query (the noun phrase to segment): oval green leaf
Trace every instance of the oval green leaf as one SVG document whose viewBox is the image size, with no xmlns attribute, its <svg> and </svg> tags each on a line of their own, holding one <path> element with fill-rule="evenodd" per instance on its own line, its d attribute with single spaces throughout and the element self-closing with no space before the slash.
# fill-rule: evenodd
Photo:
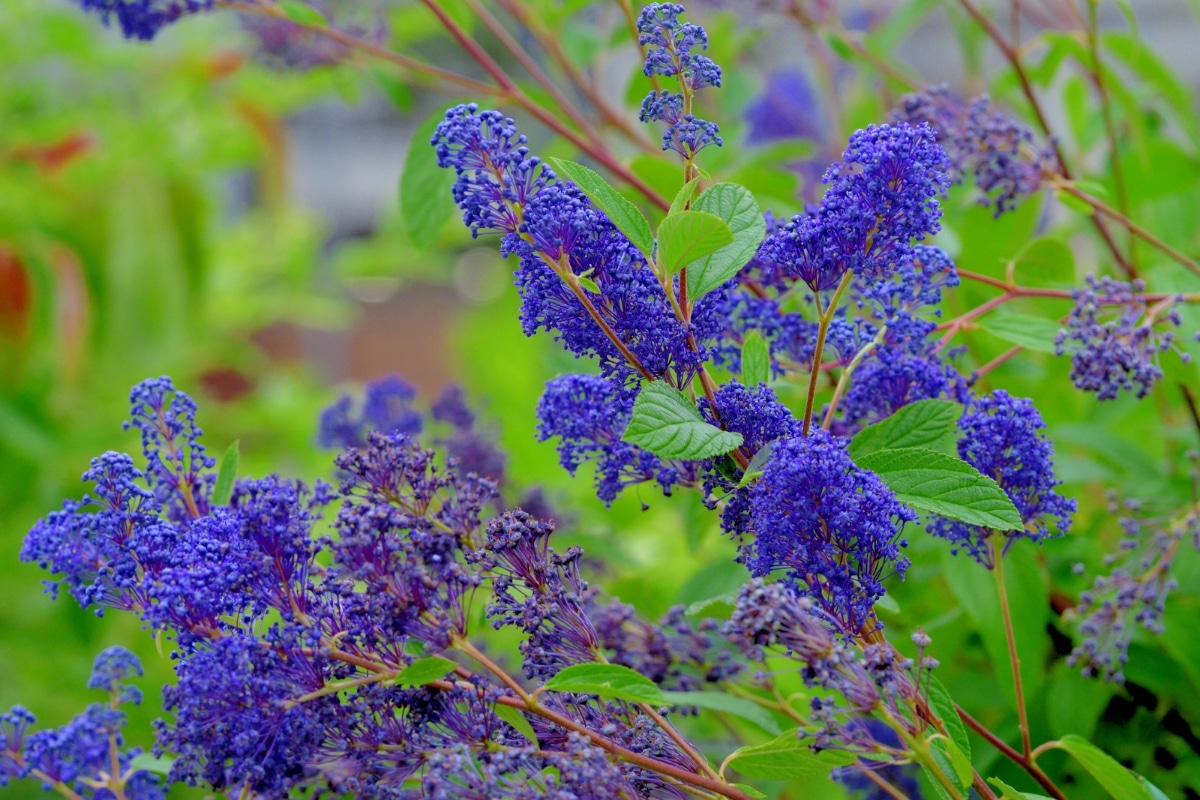
<svg viewBox="0 0 1200 800">
<path fill-rule="evenodd" d="M 408 238 L 418 250 L 427 250 L 435 243 L 442 228 L 455 210 L 451 190 L 454 181 L 454 170 L 439 168 L 434 150 L 429 145 L 431 137 L 444 116 L 444 112 L 438 111 L 425 119 L 413 134 L 408 146 L 398 188 L 398 202 L 402 226 Z"/>
<path fill-rule="evenodd" d="M 1074 734 L 1070 734 L 1059 739 L 1058 747 L 1070 753 L 1115 800 L 1153 800 L 1153 795 L 1145 786 L 1145 782 L 1136 774 L 1122 765 L 1109 755 L 1082 737 Z"/>
<path fill-rule="evenodd" d="M 693 262 L 711 254 L 733 242 L 733 235 L 728 225 L 717 216 L 706 212 L 692 210 L 678 212 L 665 218 L 660 224 L 658 230 L 658 262 L 663 274 L 671 275 L 687 267 Z"/>
<path fill-rule="evenodd" d="M 727 432 L 704 421 L 696 408 L 685 394 L 661 381 L 655 381 L 644 386 L 635 403 L 632 417 L 622 438 L 664 458 L 696 460 L 708 458 L 728 452 L 739 446 L 743 440 L 740 434 Z"/>
<path fill-rule="evenodd" d="M 597 695 L 607 699 L 617 699 L 663 706 L 671 704 L 654 682 L 629 668 L 614 664 L 593 664 L 574 665 L 563 669 L 543 685 L 543 690 Z"/>
<path fill-rule="evenodd" d="M 1018 345 L 1032 351 L 1052 354 L 1056 353 L 1055 338 L 1061 327 L 1057 322 L 1045 318 L 1019 313 L 1008 313 L 988 317 L 980 326 L 984 330 L 1008 342 Z"/>
<path fill-rule="evenodd" d="M 866 427 L 853 437 L 849 446 L 849 451 L 853 459 L 887 449 L 912 448 L 933 448 L 944 440 L 962 412 L 962 407 L 955 403 L 938 400 L 919 400 L 903 407 L 881 422 Z"/>
<path fill-rule="evenodd" d="M 826 750 L 816 753 L 798 736 L 799 729 L 795 728 L 785 732 L 769 742 L 741 748 L 730 755 L 727 765 L 746 777 L 770 780 L 785 780 L 814 775 L 827 775 L 836 767 L 849 765 L 856 760 L 854 755 L 841 750 Z"/>
<path fill-rule="evenodd" d="M 212 505 L 217 506 L 229 505 L 237 473 L 239 460 L 239 440 L 235 440 L 227 449 L 220 460 L 217 477 L 211 499 Z"/>
<path fill-rule="evenodd" d="M 457 666 L 454 661 L 440 656 L 431 656 L 414 661 L 399 673 L 395 680 L 395 684 L 401 686 L 421 686 L 442 678 Z"/>
<path fill-rule="evenodd" d="M 853 459 L 860 467 L 876 473 L 901 501 L 916 509 L 970 524 L 1002 531 L 1023 529 L 1023 524 L 1019 513 L 1008 496 L 996 483 L 962 460 L 924 448 L 904 448 L 883 450 Z"/>
<path fill-rule="evenodd" d="M 576 184 L 609 219 L 650 261 L 654 253 L 654 239 L 649 223 L 639 209 L 630 201 L 621 195 L 596 172 L 580 164 L 556 158 L 551 160 L 556 170 Z"/>
<path fill-rule="evenodd" d="M 744 338 L 741 354 L 741 368 L 742 382 L 746 387 L 755 388 L 760 384 L 769 382 L 770 376 L 770 353 L 766 342 L 758 331 L 752 331 Z"/>
<path fill-rule="evenodd" d="M 744 187 L 734 183 L 719 183 L 710 187 L 698 197 L 692 205 L 693 210 L 711 213 L 725 221 L 733 236 L 732 243 L 690 265 L 688 269 L 688 289 L 690 298 L 697 299 L 732 278 L 755 254 L 766 232 L 765 220 L 752 194 Z"/>
</svg>

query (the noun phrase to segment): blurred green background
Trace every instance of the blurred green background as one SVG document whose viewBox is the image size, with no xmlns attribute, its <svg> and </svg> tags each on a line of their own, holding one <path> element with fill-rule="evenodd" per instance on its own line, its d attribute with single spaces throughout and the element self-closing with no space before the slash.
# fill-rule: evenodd
<svg viewBox="0 0 1200 800">
<path fill-rule="evenodd" d="M 148 376 L 167 374 L 197 399 L 211 454 L 240 439 L 242 473 L 330 477 L 330 455 L 315 448 L 316 417 L 323 406 L 362 381 L 396 371 L 418 386 L 427 403 L 445 383 L 461 381 L 509 456 L 509 479 L 515 487 L 540 485 L 572 521 L 564 534 L 596 555 L 594 582 L 654 617 L 672 605 L 716 596 L 744 580 L 732 548 L 694 495 L 662 498 L 651 489 L 630 490 L 608 511 L 593 498 L 586 468 L 573 480 L 558 467 L 553 444 L 535 442 L 533 409 L 548 377 L 585 368 L 543 336 L 525 339 L 517 322 L 517 300 L 494 240 L 474 242 L 453 218 L 425 242 L 412 242 L 397 212 L 396 189 L 409 141 L 454 96 L 415 89 L 369 62 L 286 70 L 256 54 L 257 41 L 225 13 L 186 20 L 149 45 L 128 44 L 66 2 L 7 0 L 0 9 L 0 368 L 0 706 L 23 703 L 45 724 L 60 725 L 95 698 L 84 688 L 94 654 L 111 643 L 129 646 L 145 660 L 147 703 L 132 715 L 129 739 L 146 745 L 170 667 L 132 617 L 95 615 L 42 594 L 43 572 L 18 560 L 22 537 L 35 520 L 85 490 L 79 478 L 91 457 L 108 449 L 135 450 L 137 438 L 121 429 L 129 386 Z M 1166 636 L 1136 638 L 1125 688 L 1082 679 L 1064 663 L 1074 625 L 1058 612 L 1088 584 L 1072 565 L 1096 569 L 1121 536 L 1104 505 L 1109 486 L 1167 513 L 1194 499 L 1186 452 L 1200 443 L 1179 386 L 1197 386 L 1195 369 L 1170 352 L 1162 358 L 1168 377 L 1148 400 L 1101 403 L 1070 388 L 1067 360 L 1029 351 L 989 375 L 985 384 L 1035 398 L 1050 426 L 1062 477 L 1081 508 L 1072 537 L 1016 552 L 1014 595 L 1035 739 L 1075 732 L 1089 737 L 1175 796 L 1200 797 L 1200 649 L 1190 627 L 1200 609 L 1200 562 L 1190 548 L 1178 561 Z M 779 166 L 835 157 L 850 130 L 883 117 L 902 90 L 852 58 L 835 36 L 804 38 L 811 51 L 801 65 L 773 18 L 699 9 L 728 82 L 710 101 L 728 145 L 704 161 L 717 177 L 743 182 L 779 214 L 795 211 L 816 189 L 809 172 Z M 1196 91 L 1113 6 L 1106 14 L 1122 149 L 1131 214 L 1174 245 L 1196 254 L 1200 180 Z M 909 581 L 889 587 L 901 612 L 884 618 L 900 642 L 918 625 L 933 635 L 941 679 L 963 705 L 1011 740 L 1017 731 L 986 599 L 975 595 L 975 565 L 948 556 L 942 543 L 913 530 Z M 1031 201 L 997 221 L 963 187 L 949 198 L 941 242 L 963 268 L 1032 285 L 1068 287 L 1103 265 L 1083 218 L 1053 200 Z M 873 18 L 864 42 L 931 83 L 947 80 L 1023 109 L 1013 73 L 987 61 L 978 31 L 937 4 L 912 1 Z M 1114 191 L 1100 110 L 1078 69 L 1079 39 L 1050 27 L 1028 35 L 1032 78 L 1046 97 L 1065 147 L 1090 181 Z M 586 3 L 552 3 L 546 14 L 578 67 L 618 76 L 611 93 L 636 101 L 648 87 L 609 12 L 592 17 Z M 741 113 L 781 63 L 804 69 L 816 85 L 809 130 L 750 147 Z M 470 71 L 427 12 L 399 2 L 386 10 L 393 46 Z M 1156 291 L 1195 291 L 1195 277 L 1141 248 L 1145 276 Z M 680 170 L 666 157 L 627 152 L 636 173 L 671 196 Z M 964 372 L 987 362 L 1012 345 L 984 330 L 962 337 Z M 967 285 L 950 296 L 946 314 L 962 313 L 994 293 Z M 1064 302 L 1028 301 L 1008 309 L 1056 320 L 1070 309 Z M 572 157 L 571 147 L 530 126 L 537 151 Z M 1089 778 L 1073 772 L 1076 797 L 1100 797 Z M 1006 764 L 979 761 L 977 770 L 1015 780 Z M 822 782 L 803 795 L 841 797 L 838 787 Z M 1200 30 L 1186 12 L 1167 34 Z M 5 797 L 38 796 L 37 786 L 10 786 Z M 1200 330 L 1200 316 L 1186 312 L 1184 331 Z M 1050 754 L 1052 770 L 1076 769 Z M 933 59 L 928 42 L 946 49 Z"/>
</svg>

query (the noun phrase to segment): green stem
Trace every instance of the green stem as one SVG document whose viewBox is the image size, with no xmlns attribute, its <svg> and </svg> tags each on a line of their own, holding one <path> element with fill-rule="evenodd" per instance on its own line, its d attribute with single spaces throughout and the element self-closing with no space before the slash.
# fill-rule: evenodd
<svg viewBox="0 0 1200 800">
<path fill-rule="evenodd" d="M 802 430 L 803 435 L 808 436 L 811 425 L 817 384 L 820 375 L 824 346 L 830 323 L 842 296 L 852 279 L 852 274 L 848 269 L 840 281 L 827 309 L 821 314 L 811 369 Z"/>
<path fill-rule="evenodd" d="M 998 544 L 996 532 L 991 532 L 990 541 L 993 557 L 993 572 L 997 586 L 1006 636 L 1009 658 L 1013 674 L 1014 688 L 1024 755 L 1029 760 L 1032 748 L 1020 667 L 1020 661 L 1017 649 L 1011 614 L 1004 577 L 1002 546 Z"/>
</svg>

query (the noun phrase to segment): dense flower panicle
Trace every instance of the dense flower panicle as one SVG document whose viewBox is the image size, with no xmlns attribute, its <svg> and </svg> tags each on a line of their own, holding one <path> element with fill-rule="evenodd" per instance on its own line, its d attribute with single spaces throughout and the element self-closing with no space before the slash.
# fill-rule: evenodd
<svg viewBox="0 0 1200 800">
<path fill-rule="evenodd" d="M 804 70 L 793 66 L 768 73 L 762 92 L 749 103 L 744 110 L 743 115 L 749 127 L 746 142 L 752 145 L 790 139 L 821 139 L 825 130 L 825 120 L 816 91 Z"/>
<path fill-rule="evenodd" d="M 12 778 L 28 778 L 41 782 L 46 792 L 59 782 L 80 797 L 90 800 L 108 800 L 119 795 L 131 800 L 161 800 L 165 796 L 157 777 L 143 770 L 133 770 L 132 762 L 141 752 L 139 748 L 124 749 L 122 730 L 125 725 L 125 713 L 117 707 L 124 702 L 139 704 L 143 696 L 137 688 L 123 682 L 128 678 L 142 675 L 142 667 L 136 656 L 122 647 L 110 647 L 97 657 L 88 688 L 101 689 L 112 695 L 108 703 L 94 703 L 62 728 L 29 732 L 36 719 L 25 707 L 17 706 L 0 716 L 0 787 L 5 787 Z M 120 770 L 113 776 L 114 763 Z"/>
<path fill-rule="evenodd" d="M 96 13 L 107 26 L 114 18 L 127 39 L 150 40 L 164 27 L 187 15 L 213 9 L 214 0 L 78 0 L 84 11 Z"/>
<path fill-rule="evenodd" d="M 1096 577 L 1091 588 L 1081 593 L 1074 614 L 1081 619 L 1079 631 L 1083 638 L 1068 658 L 1070 665 L 1080 667 L 1084 675 L 1099 675 L 1108 681 L 1123 683 L 1129 645 L 1136 627 L 1156 636 L 1164 632 L 1163 616 L 1168 595 L 1179 586 L 1171 569 L 1180 546 L 1186 543 L 1200 550 L 1200 511 L 1194 507 L 1171 521 L 1145 519 L 1136 501 L 1127 501 L 1122 509 L 1111 496 L 1109 512 L 1118 517 L 1124 534 L 1116 552 L 1105 557 L 1105 566 L 1112 568 L 1109 574 Z"/>
<path fill-rule="evenodd" d="M 588 586 L 579 573 L 580 548 L 572 547 L 560 556 L 547 544 L 554 527 L 519 510 L 507 513 L 488 521 L 486 551 L 470 556 L 484 565 L 493 579 L 493 599 L 486 610 L 493 627 L 518 626 L 528 635 L 521 645 L 524 674 L 531 679 L 547 679 L 569 665 L 594 661 L 600 652 L 600 641 L 588 613 L 591 602 Z"/>
<path fill-rule="evenodd" d="M 417 394 L 413 386 L 397 376 L 391 375 L 366 384 L 361 408 L 355 410 L 353 398 L 346 394 L 321 412 L 319 425 L 318 441 L 321 447 L 334 448 L 360 447 L 364 445 L 367 432 L 372 430 L 384 433 L 401 433 L 415 435 L 421 432 L 423 426 L 421 415 L 411 406 Z"/>
<path fill-rule="evenodd" d="M 573 475 L 583 462 L 595 461 L 597 496 L 610 504 L 626 486 L 643 482 L 656 481 L 668 495 L 672 487 L 692 477 L 682 472 L 683 465 L 666 460 L 621 439 L 631 417 L 636 391 L 619 388 L 603 377 L 590 375 L 567 375 L 550 380 L 537 408 L 539 442 L 559 438 L 557 449 L 561 465 Z"/>
<path fill-rule="evenodd" d="M 196 404 L 187 394 L 176 390 L 170 378 L 164 377 L 143 381 L 131 390 L 130 398 L 132 419 L 125 424 L 126 428 L 137 428 L 141 433 L 143 451 L 147 461 L 145 480 L 169 516 L 175 520 L 200 516 L 208 511 L 208 494 L 216 476 L 210 471 L 217 461 L 207 455 L 204 445 L 199 442 L 203 431 L 195 425 Z"/>
<path fill-rule="evenodd" d="M 553 171 L 529 153 L 524 135 L 518 133 L 512 120 L 495 111 L 479 111 L 478 106 L 473 103 L 450 108 L 431 139 L 441 168 L 454 168 L 457 176 L 453 189 L 454 199 L 463 211 L 463 220 L 474 236 L 485 230 L 513 234 L 521 223 L 520 211 L 528 200 L 555 178 Z"/>
<path fill-rule="evenodd" d="M 874 755 L 879 754 L 881 742 L 870 726 L 869 715 L 886 707 L 897 720 L 904 717 L 899 711 L 918 695 L 910 673 L 914 665 L 886 643 L 866 645 L 859 653 L 851 646 L 840 622 L 809 597 L 799 596 L 787 582 L 766 583 L 756 578 L 741 588 L 732 617 L 723 627 L 724 634 L 753 661 L 764 661 L 769 650 L 780 651 L 799 666 L 799 675 L 808 688 L 839 693 L 843 700 L 818 695 L 812 699 L 812 718 L 819 728 L 801 734 L 814 750 L 839 749 Z"/>
<path fill-rule="evenodd" d="M 158 722 L 158 747 L 179 755 L 171 768 L 170 779 L 194 785 L 207 784 L 218 790 L 246 785 L 252 792 L 276 797 L 316 776 L 313 765 L 326 719 L 337 700 L 328 696 L 292 706 L 288 701 L 323 686 L 322 670 L 295 648 L 274 648 L 252 636 L 238 635 L 220 638 L 177 665 L 178 684 L 164 687 L 164 708 L 175 713 L 173 724 Z"/>
<path fill-rule="evenodd" d="M 816 292 L 832 289 L 849 270 L 868 286 L 891 276 L 913 243 L 939 231 L 941 211 L 938 200 L 948 186 L 946 157 L 930 127 L 875 125 L 853 133 L 841 160 L 830 166 L 822 181 L 830 186 L 813 212 L 799 214 L 763 241 L 758 254 L 759 261 L 772 263 Z"/>
<path fill-rule="evenodd" d="M 130 611 L 138 605 L 134 589 L 138 565 L 130 551 L 139 531 L 158 524 L 159 507 L 152 493 L 139 484 L 145 477 L 128 455 L 110 451 L 93 460 L 83 479 L 96 483 L 96 498 L 85 497 L 80 501 L 64 501 L 63 508 L 38 521 L 25 538 L 20 557 L 62 577 L 46 583 L 47 591 L 56 597 L 59 586 L 65 584 L 71 595 L 85 608 L 97 604 L 101 614 L 106 606 Z"/>
<path fill-rule="evenodd" d="M 889 279 L 855 286 L 854 296 L 859 306 L 868 309 L 874 317 L 885 322 L 906 318 L 923 309 L 932 308 L 936 316 L 940 316 L 943 290 L 958 286 L 961 282 L 954 263 L 944 251 L 937 247 L 925 245 L 915 245 L 898 263 L 895 273 Z"/>
<path fill-rule="evenodd" d="M 475 415 L 469 408 L 462 388 L 457 385 L 449 385 L 441 392 L 430 408 L 431 417 L 436 421 L 447 423 L 459 430 L 471 428 L 475 421 Z"/>
<path fill-rule="evenodd" d="M 781 302 L 773 297 L 762 297 L 738 287 L 727 292 L 721 301 L 721 319 L 724 329 L 713 350 L 713 361 L 733 372 L 740 372 L 742 344 L 748 334 L 757 330 L 767 344 L 771 360 L 772 375 L 777 378 L 792 368 L 784 364 L 798 365 L 805 370 L 813 359 L 818 325 L 797 312 L 785 311 Z M 826 348 L 834 347 L 836 334 L 827 338 Z"/>
<path fill-rule="evenodd" d="M 682 381 L 691 377 L 705 356 L 704 351 L 694 352 L 687 343 L 688 331 L 672 314 L 667 297 L 641 252 L 572 184 L 559 184 L 545 188 L 527 205 L 521 230 L 531 241 L 511 237 L 506 243 L 506 251 L 518 254 L 521 263 L 514 280 L 522 299 L 521 322 L 527 336 L 541 329 L 552 333 L 576 357 L 596 356 L 604 373 L 623 380 L 635 373 L 620 350 L 585 309 L 576 295 L 545 259 L 566 264 L 575 275 L 587 277 L 600 292 L 582 289 L 600 317 L 651 374 L 662 375 L 673 369 Z M 704 309 L 697 307 L 697 327 L 701 322 Z"/>
<path fill-rule="evenodd" d="M 1144 297 L 1145 283 L 1139 279 L 1127 284 L 1105 276 L 1099 279 L 1089 274 L 1085 287 L 1071 291 L 1075 303 L 1065 329 L 1057 333 L 1056 344 L 1058 356 L 1071 352 L 1071 377 L 1076 387 L 1084 391 L 1096 392 L 1099 400 L 1115 399 L 1122 391 L 1135 391 L 1139 399 L 1145 397 L 1164 373 L 1158 363 L 1159 354 L 1174 348 L 1174 331 L 1157 329 L 1180 325 L 1181 319 L 1177 310 L 1169 302 L 1148 310 Z"/>
<path fill-rule="evenodd" d="M 932 126 L 938 133 L 939 140 L 949 156 L 952 168 L 951 179 L 956 183 L 961 182 L 965 175 L 972 175 L 981 195 L 979 201 L 983 206 L 994 206 L 996 216 L 1013 209 L 1020 198 L 1037 192 L 1041 185 L 1043 173 L 1056 168 L 1056 160 L 1051 148 L 1037 145 L 1031 129 L 1004 114 L 992 104 L 986 94 L 967 102 L 953 94 L 943 85 L 918 93 L 907 95 L 893 115 L 893 122 Z"/>
<path fill-rule="evenodd" d="M 937 347 L 937 342 L 929 337 L 935 327 L 935 323 L 901 314 L 889 320 L 884 336 L 857 368 L 839 408 L 840 416 L 831 429 L 841 435 L 851 435 L 864 426 L 882 421 L 903 407 L 918 400 L 943 398 L 962 403 L 970 399 L 967 383 L 943 358 Z"/>
<path fill-rule="evenodd" d="M 239 16 L 239 24 L 254 36 L 257 46 L 254 56 L 269 66 L 293 71 L 304 70 L 341 63 L 350 58 L 354 51 L 348 46 L 285 18 L 245 14 Z M 343 0 L 307 0 L 307 4 L 319 12 L 342 32 L 380 47 L 386 46 L 391 35 L 383 12 L 382 3 L 374 0 L 365 3 Z"/>
<path fill-rule="evenodd" d="M 856 467 L 846 452 L 847 441 L 816 428 L 807 436 L 795 436 L 777 441 L 762 475 L 751 491 L 748 521 L 756 540 L 744 546 L 743 558 L 752 575 L 763 576 L 782 569 L 788 583 L 815 602 L 849 637 L 857 634 L 873 615 L 872 606 L 884 593 L 882 580 L 894 574 L 902 578 L 910 562 L 900 551 L 908 543 L 900 535 L 904 524 L 917 518 L 874 474 Z"/>
<path fill-rule="evenodd" d="M 708 45 L 708 37 L 703 27 L 679 20 L 685 9 L 682 5 L 668 3 L 654 3 L 643 8 L 638 19 L 639 45 L 647 49 L 643 71 L 645 75 L 677 76 L 693 89 L 721 85 L 721 71 L 719 66 L 706 57 L 692 52 L 693 49 L 706 50 Z"/>
<path fill-rule="evenodd" d="M 673 150 L 690 161 L 696 154 L 709 145 L 721 146 L 723 142 L 716 124 L 696 117 L 690 111 L 691 92 L 708 86 L 721 87 L 721 68 L 708 57 L 692 52 L 693 48 L 706 49 L 709 42 L 705 30 L 696 24 L 682 22 L 679 17 L 686 10 L 678 4 L 656 3 L 643 8 L 638 20 L 639 44 L 647 49 L 643 70 L 646 76 L 676 76 L 684 93 L 654 90 L 643 100 L 639 116 L 642 122 L 661 121 L 668 125 L 662 140 L 662 150 Z"/>
<path fill-rule="evenodd" d="M 1012 500 L 1024 525 L 1023 530 L 1005 532 L 1006 539 L 1000 549 L 1003 553 L 1019 538 L 1039 543 L 1048 538 L 1065 535 L 1077 506 L 1073 499 L 1064 498 L 1055 491 L 1060 482 L 1056 479 L 1052 462 L 1053 445 L 1040 433 L 1046 426 L 1031 400 L 1012 397 L 1002 389 L 990 395 L 973 398 L 958 423 L 959 434 L 958 455 L 986 476 L 993 478 Z M 954 553 L 963 550 L 990 569 L 994 562 L 988 539 L 993 534 L 991 530 L 956 521 L 934 517 L 927 527 L 930 532 L 951 542 Z"/>
</svg>

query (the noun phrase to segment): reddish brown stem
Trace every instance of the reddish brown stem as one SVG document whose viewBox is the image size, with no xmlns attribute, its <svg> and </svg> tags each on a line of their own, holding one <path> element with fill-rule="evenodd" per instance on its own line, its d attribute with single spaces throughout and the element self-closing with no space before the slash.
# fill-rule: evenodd
<svg viewBox="0 0 1200 800">
<path fill-rule="evenodd" d="M 1026 771 L 1049 795 L 1057 800 L 1067 800 L 1066 796 L 1032 760 L 1028 760 L 1020 753 L 1015 750 L 997 736 L 985 726 L 974 718 L 960 706 L 956 704 L 955 709 L 963 722 L 983 738 L 1000 753 Z"/>
</svg>

